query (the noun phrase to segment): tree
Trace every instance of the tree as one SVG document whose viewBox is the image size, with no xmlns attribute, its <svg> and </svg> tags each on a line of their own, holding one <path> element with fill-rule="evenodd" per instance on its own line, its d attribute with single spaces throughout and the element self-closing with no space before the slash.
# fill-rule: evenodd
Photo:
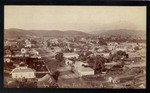
<svg viewBox="0 0 150 93">
<path fill-rule="evenodd" d="M 102 38 L 98 38 L 99 41 L 97 42 L 101 45 L 107 45 L 106 41 Z"/>
<path fill-rule="evenodd" d="M 62 52 L 58 52 L 55 56 L 56 59 L 61 62 L 62 60 L 63 62 L 64 56 L 63 58 L 63 53 Z"/>
<path fill-rule="evenodd" d="M 97 55 L 94 59 L 94 63 L 93 68 L 97 74 L 97 72 L 102 72 L 103 68 L 104 70 L 104 65 L 107 60 L 105 58 L 98 55 L 98 57 Z"/>
<path fill-rule="evenodd" d="M 113 56 L 112 54 L 111 60 L 118 61 L 123 59 L 121 58 L 128 58 L 128 54 L 124 51 L 117 51 L 117 54 L 116 52 Z"/>
<path fill-rule="evenodd" d="M 85 54 L 86 57 L 90 55 L 91 54 L 93 53 L 90 51 L 86 52 L 86 56 Z"/>
</svg>

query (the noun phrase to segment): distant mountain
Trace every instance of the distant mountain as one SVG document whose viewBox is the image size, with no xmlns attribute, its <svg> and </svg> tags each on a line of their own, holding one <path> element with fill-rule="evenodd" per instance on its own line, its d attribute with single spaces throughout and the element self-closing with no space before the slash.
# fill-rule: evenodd
<svg viewBox="0 0 150 93">
<path fill-rule="evenodd" d="M 68 30 L 64 32 L 68 35 L 83 36 L 88 36 L 92 35 L 84 32 L 72 30 Z"/>
<path fill-rule="evenodd" d="M 34 35 L 36 34 L 25 30 L 13 28 L 10 29 L 5 29 L 4 32 L 4 37 L 5 39 L 10 38 L 24 38 L 28 35 Z"/>
<path fill-rule="evenodd" d="M 96 31 L 94 32 L 94 31 L 90 33 L 94 33 L 93 34 L 103 36 L 101 35 L 112 36 L 132 36 L 141 37 L 145 37 L 146 35 L 146 31 L 144 32 L 145 31 L 141 31 L 137 30 L 139 31 L 135 30 L 121 29 L 116 29 L 118 30 L 113 30 L 99 31 L 100 32 Z"/>
<path fill-rule="evenodd" d="M 80 31 L 70 30 L 66 31 L 54 30 L 25 30 L 13 28 L 9 29 L 5 29 L 4 32 L 4 38 L 19 38 L 19 37 L 23 38 L 27 36 L 28 35 L 32 36 L 30 35 L 42 36 L 40 35 L 45 36 L 50 36 L 57 37 L 61 37 L 72 36 L 70 37 L 79 36 L 89 36 L 92 34 L 85 33 Z"/>
</svg>

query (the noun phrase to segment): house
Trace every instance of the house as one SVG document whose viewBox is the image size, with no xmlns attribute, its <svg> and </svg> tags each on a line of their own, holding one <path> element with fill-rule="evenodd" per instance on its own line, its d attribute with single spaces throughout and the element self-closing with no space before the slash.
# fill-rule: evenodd
<svg viewBox="0 0 150 93">
<path fill-rule="evenodd" d="M 39 55 L 39 52 L 35 49 L 30 49 L 32 50 L 28 51 L 31 55 L 32 54 Z"/>
<path fill-rule="evenodd" d="M 37 84 L 38 88 L 43 88 L 50 87 L 50 85 L 53 81 L 54 83 L 54 81 L 53 77 L 48 74 L 47 74 L 41 78 L 39 78 Z"/>
<path fill-rule="evenodd" d="M 9 49 L 5 49 L 7 50 L 4 50 L 4 55 L 10 57 L 11 57 L 12 53 L 13 52 Z"/>
<path fill-rule="evenodd" d="M 12 46 L 17 44 L 17 41 L 13 40 L 9 40 L 9 41 L 4 42 L 4 46 Z"/>
<path fill-rule="evenodd" d="M 108 46 L 109 51 L 110 50 L 113 50 L 117 47 L 113 45 L 109 45 L 111 46 Z"/>
<path fill-rule="evenodd" d="M 141 63 L 137 63 L 124 66 L 131 69 L 132 68 L 142 68 L 144 72 L 145 69 L 146 71 L 145 67 L 146 69 L 146 62 L 139 62 Z"/>
<path fill-rule="evenodd" d="M 25 41 L 25 47 L 31 47 L 32 46 L 31 42 L 27 39 Z"/>
<path fill-rule="evenodd" d="M 110 46 L 118 46 L 118 43 L 116 42 L 108 42 L 107 45 Z"/>
<path fill-rule="evenodd" d="M 77 63 L 76 61 L 74 65 L 73 63 L 73 69 L 72 69 L 75 73 L 81 77 L 87 75 L 94 75 L 94 70 L 92 68 L 88 67 L 85 66 L 88 66 L 88 63 L 80 62 L 82 61 L 77 61 Z"/>
<path fill-rule="evenodd" d="M 4 62 L 9 63 L 11 62 L 11 58 L 7 57 L 4 57 Z"/>
<path fill-rule="evenodd" d="M 106 69 L 110 69 L 114 66 L 118 65 L 120 64 L 116 62 L 112 62 L 110 63 L 106 63 L 104 64 Z"/>
<path fill-rule="evenodd" d="M 141 56 L 142 58 L 146 58 L 146 49 L 142 49 L 138 51 L 137 51 Z"/>
<path fill-rule="evenodd" d="M 67 58 L 78 58 L 80 56 L 76 53 L 74 52 L 72 53 L 64 53 L 64 57 Z"/>
<path fill-rule="evenodd" d="M 141 53 L 135 52 L 128 52 L 128 54 L 129 58 L 135 61 L 138 61 L 143 57 L 139 54 Z"/>
<path fill-rule="evenodd" d="M 111 81 L 113 81 L 110 83 L 115 83 L 115 84 L 119 83 L 123 83 L 131 81 L 134 79 L 135 75 L 129 75 L 123 76 L 125 75 L 119 75 L 121 76 L 113 77 Z"/>
<path fill-rule="evenodd" d="M 105 58 L 109 58 L 110 56 L 110 52 L 104 52 L 102 53 L 94 53 L 95 57 L 97 55 L 99 55 Z"/>
<path fill-rule="evenodd" d="M 59 40 L 55 38 L 49 40 L 51 41 L 49 42 L 57 44 L 59 43 Z"/>
<path fill-rule="evenodd" d="M 124 46 L 118 46 L 114 49 L 117 51 L 127 51 L 127 48 Z"/>
<path fill-rule="evenodd" d="M 78 48 L 74 48 L 73 50 L 74 52 L 78 52 L 82 49 Z"/>
<path fill-rule="evenodd" d="M 134 52 L 136 50 L 132 47 L 127 47 L 127 51 L 130 52 Z"/>
<path fill-rule="evenodd" d="M 85 43 L 86 39 L 87 38 L 82 37 L 80 40 L 80 41 L 84 41 Z"/>
<path fill-rule="evenodd" d="M 59 47 L 52 47 L 54 48 L 53 51 L 55 51 L 57 54 L 57 52 L 61 52 L 63 50 Z"/>
<path fill-rule="evenodd" d="M 36 77 L 35 74 L 35 70 L 32 69 L 27 67 L 28 66 L 20 66 L 15 68 L 14 68 L 11 73 L 12 74 L 12 78 L 17 79 L 25 78 L 28 79 L 32 79 Z"/>
<path fill-rule="evenodd" d="M 106 50 L 108 48 L 105 46 L 98 46 L 96 47 L 95 48 L 96 52 L 102 52 Z"/>
</svg>

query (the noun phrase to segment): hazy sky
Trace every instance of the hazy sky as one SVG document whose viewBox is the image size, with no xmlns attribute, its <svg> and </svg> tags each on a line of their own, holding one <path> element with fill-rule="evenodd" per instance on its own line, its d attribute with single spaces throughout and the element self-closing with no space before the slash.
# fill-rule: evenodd
<svg viewBox="0 0 150 93">
<path fill-rule="evenodd" d="M 86 31 L 90 32 L 91 31 L 95 31 L 113 29 L 129 29 L 142 30 L 146 30 L 146 7 L 144 6 L 95 6 L 5 6 L 4 15 L 4 27 L 5 29 L 10 28 L 30 29 L 45 30 L 75 30 Z"/>
</svg>

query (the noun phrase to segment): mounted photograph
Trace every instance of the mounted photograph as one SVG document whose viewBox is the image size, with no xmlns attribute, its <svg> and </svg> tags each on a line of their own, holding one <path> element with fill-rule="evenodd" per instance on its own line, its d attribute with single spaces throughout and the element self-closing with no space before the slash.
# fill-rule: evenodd
<svg viewBox="0 0 150 93">
<path fill-rule="evenodd" d="M 146 70 L 147 66 L 146 55 L 147 50 L 146 49 L 147 46 L 146 41 L 146 25 L 147 21 L 146 17 L 147 13 L 146 6 L 71 6 L 41 5 L 5 5 L 4 8 L 4 68 L 3 72 L 4 80 L 4 88 L 81 88 L 114 89 L 146 89 Z"/>
</svg>

